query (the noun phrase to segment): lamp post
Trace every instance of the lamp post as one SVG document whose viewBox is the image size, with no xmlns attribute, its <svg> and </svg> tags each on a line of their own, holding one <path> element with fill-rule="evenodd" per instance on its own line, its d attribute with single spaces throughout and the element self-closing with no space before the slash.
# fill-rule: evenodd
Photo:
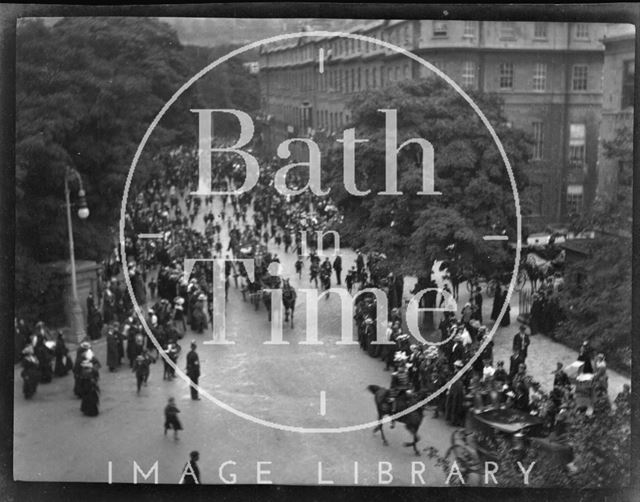
<svg viewBox="0 0 640 502">
<path fill-rule="evenodd" d="M 69 182 L 75 179 L 79 182 L 78 200 L 78 215 L 80 219 L 86 219 L 89 215 L 89 210 L 86 203 L 85 193 L 80 175 L 74 168 L 67 167 L 65 175 L 65 196 L 67 217 L 69 240 L 70 259 L 72 290 L 71 313 L 71 327 L 72 333 L 79 344 L 85 337 L 85 332 L 83 314 L 81 306 L 79 301 L 77 288 L 75 258 L 73 234 L 71 210 L 70 193 Z"/>
</svg>

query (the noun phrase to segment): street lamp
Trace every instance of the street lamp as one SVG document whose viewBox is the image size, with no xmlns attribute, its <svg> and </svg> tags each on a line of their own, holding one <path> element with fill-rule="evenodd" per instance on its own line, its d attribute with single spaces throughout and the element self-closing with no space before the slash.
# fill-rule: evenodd
<svg viewBox="0 0 640 502">
<path fill-rule="evenodd" d="M 79 185 L 78 196 L 78 217 L 85 220 L 89 215 L 89 211 L 86 201 L 86 194 L 83 188 L 82 180 L 78 172 L 71 167 L 67 167 L 65 175 L 65 197 L 69 238 L 70 260 L 72 282 L 71 327 L 73 335 L 79 344 L 85 337 L 85 332 L 83 315 L 78 296 L 76 277 L 75 257 L 73 235 L 69 184 L 73 179 L 77 180 Z"/>
</svg>

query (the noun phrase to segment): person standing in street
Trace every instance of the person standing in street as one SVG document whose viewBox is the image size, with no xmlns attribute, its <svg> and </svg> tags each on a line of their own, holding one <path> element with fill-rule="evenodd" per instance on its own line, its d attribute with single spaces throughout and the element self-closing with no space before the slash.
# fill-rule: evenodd
<svg viewBox="0 0 640 502">
<path fill-rule="evenodd" d="M 562 362 L 557 362 L 557 369 L 553 372 L 554 378 L 553 387 L 568 388 L 571 386 L 571 383 L 568 376 L 564 370 L 563 371 L 563 366 Z"/>
<path fill-rule="evenodd" d="M 341 286 L 341 281 L 342 265 L 341 256 L 337 255 L 333 263 L 333 268 L 335 272 L 336 275 L 337 285 Z"/>
<path fill-rule="evenodd" d="M 115 371 L 119 365 L 118 338 L 116 331 L 113 326 L 110 326 L 107 333 L 107 366 L 110 372 Z"/>
<path fill-rule="evenodd" d="M 21 362 L 23 369 L 21 373 L 23 380 L 23 392 L 25 399 L 30 399 L 35 393 L 40 382 L 40 367 L 38 359 L 35 356 L 33 347 L 30 343 L 22 350 L 23 358 Z"/>
<path fill-rule="evenodd" d="M 577 360 L 584 363 L 582 369 L 582 373 L 594 373 L 592 362 L 593 351 L 587 339 L 582 343 Z"/>
<path fill-rule="evenodd" d="M 364 279 L 363 276 L 365 265 L 364 261 L 364 257 L 362 254 L 360 250 L 357 250 L 356 262 L 357 272 L 357 282 L 363 282 Z"/>
<path fill-rule="evenodd" d="M 196 351 L 197 346 L 194 339 L 191 343 L 191 349 L 186 358 L 187 365 L 186 370 L 187 375 L 195 386 L 193 386 L 190 387 L 192 400 L 200 400 L 197 387 L 200 374 L 200 370 L 199 357 Z"/>
<path fill-rule="evenodd" d="M 471 297 L 471 302 L 475 307 L 474 312 L 472 318 L 477 319 L 482 325 L 483 319 L 482 315 L 483 299 L 482 290 L 480 286 L 477 286 L 474 293 Z"/>
<path fill-rule="evenodd" d="M 527 332 L 527 327 L 522 323 L 519 328 L 519 332 L 515 334 L 513 339 L 512 350 L 521 353 L 523 360 L 526 360 L 528 353 L 528 348 L 530 344 L 530 340 L 529 336 Z"/>
<path fill-rule="evenodd" d="M 190 454 L 190 459 L 185 466 L 183 470 L 182 476 L 180 480 L 180 484 L 200 484 L 200 471 L 197 462 L 199 459 L 199 451 L 192 451 Z"/>
<path fill-rule="evenodd" d="M 520 366 L 525 364 L 525 359 L 522 352 L 514 349 L 511 357 L 510 358 L 510 362 L 509 378 L 512 382 L 517 373 Z"/>
<path fill-rule="evenodd" d="M 65 376 L 73 367 L 73 363 L 68 354 L 69 351 L 66 345 L 61 331 L 58 331 L 56 343 L 54 350 L 55 357 L 54 374 L 59 377 Z"/>
<path fill-rule="evenodd" d="M 178 435 L 178 431 L 182 429 L 182 424 L 178 418 L 178 414 L 181 411 L 176 407 L 174 398 L 170 397 L 164 411 L 165 416 L 164 433 L 166 437 L 168 429 L 173 429 L 174 433 L 174 439 L 177 440 L 179 439 Z"/>
</svg>

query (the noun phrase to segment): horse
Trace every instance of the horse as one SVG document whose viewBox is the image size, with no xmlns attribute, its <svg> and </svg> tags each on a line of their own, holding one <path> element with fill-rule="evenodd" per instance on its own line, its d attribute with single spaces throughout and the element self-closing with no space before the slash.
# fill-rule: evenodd
<svg viewBox="0 0 640 502">
<path fill-rule="evenodd" d="M 327 268 L 322 268 L 320 272 L 320 279 L 323 291 L 330 289 L 330 283 L 331 271 L 326 269 Z"/>
<path fill-rule="evenodd" d="M 259 302 L 261 294 L 261 287 L 258 281 L 253 282 L 247 281 L 246 293 L 248 292 L 251 303 L 254 305 L 256 312 L 259 308 Z M 244 291 L 243 294 L 244 297 Z"/>
<path fill-rule="evenodd" d="M 262 282 L 263 286 L 262 291 L 262 299 L 265 307 L 267 311 L 269 323 L 272 319 L 271 304 L 272 306 L 272 297 L 271 292 L 267 289 L 280 289 L 282 286 L 280 278 L 277 276 L 270 276 L 268 273 L 263 277 Z"/>
<path fill-rule="evenodd" d="M 296 299 L 297 295 L 295 290 L 291 285 L 290 287 L 289 279 L 285 279 L 283 282 L 283 294 L 282 299 L 285 310 L 285 322 L 289 322 L 289 312 L 291 316 L 291 328 L 295 327 L 294 326 L 294 315 Z"/>
<path fill-rule="evenodd" d="M 413 435 L 413 442 L 404 442 L 405 447 L 412 446 L 416 456 L 420 456 L 417 444 L 420 439 L 418 432 L 420 426 L 423 419 L 423 407 L 421 407 L 404 415 L 398 419 L 399 422 L 404 423 L 407 429 Z M 386 415 L 391 414 L 391 405 L 388 401 L 388 389 L 375 385 L 370 385 L 366 388 L 374 395 L 374 400 L 378 414 L 378 419 L 381 420 Z M 407 399 L 400 395 L 397 399 L 397 408 L 396 412 L 400 412 L 419 401 L 423 393 L 412 399 Z M 380 430 L 382 440 L 384 445 L 388 447 L 388 443 L 384 434 L 382 422 L 374 428 L 373 433 Z"/>
</svg>

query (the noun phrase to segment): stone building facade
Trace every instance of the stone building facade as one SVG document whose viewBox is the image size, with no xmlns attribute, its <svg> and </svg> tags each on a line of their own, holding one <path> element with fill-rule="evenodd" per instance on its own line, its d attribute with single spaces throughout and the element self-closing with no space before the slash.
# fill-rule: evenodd
<svg viewBox="0 0 640 502">
<path fill-rule="evenodd" d="M 613 27 L 609 27 L 603 40 L 605 48 L 604 57 L 602 119 L 600 129 L 598 164 L 597 168 L 598 174 L 597 197 L 608 200 L 616 193 L 619 168 L 619 159 L 609 159 L 605 154 L 604 143 L 611 141 L 615 138 L 618 130 L 624 128 L 633 129 L 634 82 L 635 68 L 635 27 L 631 25 L 619 25 Z"/>
<path fill-rule="evenodd" d="M 548 223 L 564 221 L 572 212 L 580 212 L 591 203 L 595 194 L 599 131 L 603 93 L 602 84 L 604 47 L 601 42 L 606 25 L 597 23 L 565 23 L 409 20 L 381 20 L 365 22 L 347 31 L 395 44 L 429 61 L 463 87 L 500 95 L 504 102 L 505 115 L 512 125 L 529 132 L 534 140 L 533 161 L 529 174 L 530 186 L 523 196 L 531 209 L 523 218 L 529 228 L 541 227 Z M 331 138 L 343 130 L 350 119 L 348 103 L 355 93 L 391 85 L 399 81 L 426 77 L 433 72 L 416 62 L 392 50 L 367 42 L 335 36 L 331 37 L 306 37 L 262 46 L 260 53 L 260 81 L 265 122 L 264 137 L 268 146 L 273 147 L 287 137 L 298 137 L 322 133 Z"/>
</svg>

